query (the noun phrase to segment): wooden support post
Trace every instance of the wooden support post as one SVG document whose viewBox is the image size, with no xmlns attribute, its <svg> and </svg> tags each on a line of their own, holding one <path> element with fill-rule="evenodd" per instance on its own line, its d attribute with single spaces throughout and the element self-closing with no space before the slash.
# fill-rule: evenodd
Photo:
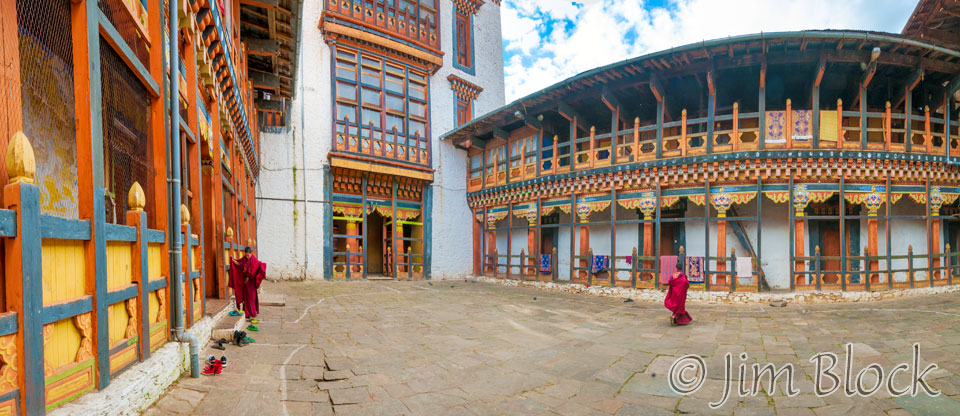
<svg viewBox="0 0 960 416">
<path fill-rule="evenodd" d="M 729 272 L 731 284 L 730 285 L 730 292 L 735 292 L 738 284 L 736 274 L 736 263 L 735 265 L 736 258 L 736 254 L 735 248 L 731 248 L 730 251 L 729 264 Z"/>
<path fill-rule="evenodd" d="M 5 299 L 9 311 L 16 313 L 16 360 L 5 365 L 16 367 L 15 382 L 20 388 L 19 400 L 22 414 L 43 414 L 46 405 L 43 326 L 43 296 L 41 216 L 39 187 L 33 184 L 36 167 L 33 151 L 23 132 L 17 132 L 11 138 L 6 147 L 7 167 L 11 166 L 11 158 L 15 159 L 15 169 L 6 171 L 10 182 L 4 186 L 3 195 L 4 208 L 15 211 L 16 235 L 3 239 L 4 253 L 3 267 L 6 278 Z"/>
<path fill-rule="evenodd" d="M 792 149 L 793 126 L 792 107 L 792 102 L 789 98 L 786 100 L 785 123 L 784 133 L 786 142 L 786 149 Z"/>
<path fill-rule="evenodd" d="M 661 159 L 663 155 L 663 133 L 664 111 L 665 111 L 664 104 L 664 99 L 657 100 L 656 115 L 656 150 L 656 159 Z"/>
<path fill-rule="evenodd" d="M 924 106 L 924 130 L 923 141 L 924 151 L 930 151 L 932 144 L 932 135 L 931 126 L 930 111 L 929 106 Z"/>
<path fill-rule="evenodd" d="M 145 238 L 148 227 L 147 216 L 143 209 L 146 204 L 146 198 L 142 188 L 138 182 L 134 182 L 128 194 L 128 209 L 126 216 L 127 224 L 136 228 L 136 234 L 137 238 L 131 248 L 132 258 L 132 268 L 131 272 L 133 281 L 138 287 L 138 293 L 137 300 L 139 308 L 136 316 L 128 317 L 136 321 L 140 344 L 139 348 L 141 359 L 144 360 L 150 356 L 150 347 L 149 292 L 147 288 L 150 279 L 149 275 L 148 250 L 149 245 Z"/>
<path fill-rule="evenodd" d="M 913 262 L 913 250 L 912 245 L 908 245 L 908 258 L 907 256 L 908 264 L 908 273 L 909 285 L 911 289 L 915 287 L 915 276 Z"/>
<path fill-rule="evenodd" d="M 590 149 L 588 157 L 590 169 L 594 167 L 596 156 L 596 145 L 595 130 L 595 126 L 590 126 L 590 138 L 589 149 Z"/>
<path fill-rule="evenodd" d="M 589 256 L 592 251 L 590 245 L 589 226 L 587 225 L 585 220 L 582 220 L 579 229 L 580 256 Z M 579 263 L 581 268 L 586 268 L 586 273 L 589 277 L 589 262 L 590 258 L 589 257 L 585 259 L 582 257 Z"/>
<path fill-rule="evenodd" d="M 815 274 L 815 280 L 816 290 L 819 291 L 821 290 L 821 280 L 822 282 L 821 273 L 820 247 L 819 244 L 815 246 L 814 260 Z"/>
<path fill-rule="evenodd" d="M 794 226 L 795 230 L 794 235 L 795 262 L 794 266 L 795 280 L 797 285 L 804 284 L 806 279 L 804 274 L 805 268 L 805 262 L 798 259 L 805 256 L 805 251 L 804 247 L 805 239 L 805 226 L 804 211 L 797 211 L 795 214 L 795 222 Z M 793 209 L 791 206 L 789 209 Z"/>
<path fill-rule="evenodd" d="M 842 99 L 837 98 L 837 149 L 843 149 L 843 133 L 844 132 L 843 125 L 843 112 Z"/>
<path fill-rule="evenodd" d="M 630 277 L 631 281 L 630 285 L 632 288 L 636 288 L 637 278 L 637 272 L 638 264 L 637 266 L 638 261 L 637 256 L 638 251 L 636 247 L 632 248 L 631 261 L 631 270 Z"/>
<path fill-rule="evenodd" d="M 559 261 L 556 247 L 553 247 L 552 252 L 551 267 L 552 281 L 555 282 L 558 280 L 558 272 L 559 268 L 558 265 Z"/>
<path fill-rule="evenodd" d="M 740 142 L 739 125 L 739 106 L 738 102 L 734 102 L 733 105 L 732 127 L 731 140 L 733 151 L 738 151 Z"/>
<path fill-rule="evenodd" d="M 886 101 L 885 106 L 884 118 L 883 123 L 884 147 L 884 151 L 889 151 L 891 146 L 892 138 L 892 114 L 891 103 L 888 101 Z"/>
<path fill-rule="evenodd" d="M 683 109 L 681 113 L 681 136 L 679 146 L 681 153 L 681 157 L 685 157 L 687 154 L 687 147 L 688 149 L 687 140 L 687 110 Z"/>
<path fill-rule="evenodd" d="M 639 133 L 639 124 L 640 122 L 639 117 L 635 117 L 634 121 L 633 132 L 633 144 L 632 148 L 633 152 L 633 156 L 632 161 L 635 162 L 639 161 L 640 153 L 641 151 L 639 141 L 640 134 Z"/>
<path fill-rule="evenodd" d="M 716 252 L 718 258 L 722 258 L 726 251 L 726 237 L 727 221 L 723 218 L 727 217 L 725 213 L 718 213 L 718 218 L 720 218 L 717 222 L 717 243 Z M 719 259 L 716 263 L 716 273 L 717 285 L 727 285 L 727 278 L 724 272 L 727 270 L 725 262 Z"/>
<path fill-rule="evenodd" d="M 878 221 L 876 212 L 870 212 L 868 215 L 867 226 L 868 224 L 868 244 L 865 251 L 868 257 L 874 257 L 878 256 Z M 879 284 L 879 275 L 878 271 L 879 267 L 879 260 L 875 259 L 869 259 L 867 262 L 869 279 L 867 279 L 866 285 L 868 292 L 870 284 Z"/>
<path fill-rule="evenodd" d="M 586 264 L 587 284 L 589 285 L 593 285 L 593 279 L 594 275 L 592 272 L 592 267 L 593 251 L 591 247 L 586 254 L 587 258 Z"/>
<path fill-rule="evenodd" d="M 552 173 L 558 173 L 558 165 L 559 143 L 559 139 L 558 135 L 554 135 L 553 140 L 553 145 L 551 169 Z"/>
</svg>

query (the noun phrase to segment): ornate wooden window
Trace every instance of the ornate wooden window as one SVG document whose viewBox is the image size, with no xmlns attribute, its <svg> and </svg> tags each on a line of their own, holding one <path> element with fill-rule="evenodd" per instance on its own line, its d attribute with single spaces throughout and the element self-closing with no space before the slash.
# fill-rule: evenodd
<svg viewBox="0 0 960 416">
<path fill-rule="evenodd" d="M 336 62 L 334 83 L 336 92 L 335 119 L 335 150 L 363 153 L 377 157 L 400 160 L 422 165 L 429 165 L 429 149 L 428 78 L 427 73 L 402 62 L 364 51 L 358 51 L 342 44 L 335 47 Z"/>
<path fill-rule="evenodd" d="M 474 75 L 473 64 L 473 35 L 472 15 L 465 14 L 459 7 L 455 7 L 455 22 L 454 26 L 455 32 L 455 67 L 470 73 Z"/>
<path fill-rule="evenodd" d="M 456 102 L 456 126 L 458 127 L 462 125 L 467 123 L 472 120 L 472 100 L 466 100 L 460 97 L 457 97 Z"/>
</svg>

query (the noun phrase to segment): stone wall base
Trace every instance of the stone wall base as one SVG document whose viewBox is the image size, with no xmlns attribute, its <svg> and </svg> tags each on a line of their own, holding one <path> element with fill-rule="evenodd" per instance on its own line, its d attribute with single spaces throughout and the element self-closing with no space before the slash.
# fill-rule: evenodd
<svg viewBox="0 0 960 416">
<path fill-rule="evenodd" d="M 151 354 L 150 358 L 128 369 L 112 380 L 106 389 L 89 393 L 48 413 L 49 416 L 84 415 L 139 415 L 161 397 L 168 387 L 176 381 L 185 372 L 189 372 L 189 344 L 170 341 Z M 204 317 L 187 331 L 197 337 L 201 348 L 200 364 L 202 369 L 205 359 L 202 355 L 203 347 L 209 342 L 214 325 L 227 315 L 232 306 L 232 301 L 213 316 Z"/>
<path fill-rule="evenodd" d="M 869 302 L 909 297 L 955 292 L 960 291 L 960 285 L 887 290 L 869 292 L 859 291 L 842 292 L 838 291 L 763 292 L 759 293 L 741 292 L 720 292 L 688 291 L 687 303 L 703 304 L 729 304 L 733 305 L 750 304 L 764 304 L 781 301 L 797 304 L 817 304 L 851 302 Z M 618 287 L 588 286 L 575 283 L 526 281 L 476 276 L 477 281 L 507 286 L 536 288 L 543 290 L 570 293 L 579 293 L 624 299 L 629 298 L 638 301 L 663 302 L 665 295 L 665 290 L 641 289 Z"/>
</svg>

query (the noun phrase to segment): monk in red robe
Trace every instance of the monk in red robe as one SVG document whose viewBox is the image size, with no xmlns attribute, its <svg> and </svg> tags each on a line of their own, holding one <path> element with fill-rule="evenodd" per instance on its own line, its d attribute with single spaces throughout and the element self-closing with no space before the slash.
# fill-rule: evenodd
<svg viewBox="0 0 960 416">
<path fill-rule="evenodd" d="M 682 271 L 683 263 L 678 261 L 676 270 L 668 281 L 669 289 L 664 302 L 665 307 L 672 312 L 672 325 L 686 325 L 693 321 L 689 313 L 685 310 L 685 303 L 687 296 L 687 291 L 690 285 L 686 276 Z"/>
<path fill-rule="evenodd" d="M 252 249 L 247 247 L 242 258 L 231 261 L 229 286 L 233 289 L 237 305 L 242 307 L 248 320 L 254 320 L 259 313 L 258 290 L 265 277 L 265 272 L 266 264 L 258 260 L 252 253 Z"/>
</svg>

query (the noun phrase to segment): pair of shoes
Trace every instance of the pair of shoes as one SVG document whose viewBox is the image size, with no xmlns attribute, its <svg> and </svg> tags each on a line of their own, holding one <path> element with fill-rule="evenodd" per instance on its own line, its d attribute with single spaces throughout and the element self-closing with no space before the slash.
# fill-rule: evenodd
<svg viewBox="0 0 960 416">
<path fill-rule="evenodd" d="M 208 365 L 213 365 L 218 361 L 214 355 L 210 355 L 207 360 L 206 363 Z M 220 364 L 222 368 L 226 368 L 227 366 L 227 359 L 225 356 L 221 356 L 219 360 Z"/>
<path fill-rule="evenodd" d="M 242 313 L 236 310 L 232 310 L 234 311 L 230 311 L 229 314 L 231 316 L 239 316 L 243 315 Z"/>
<path fill-rule="evenodd" d="M 225 357 L 222 357 L 224 361 L 218 360 L 213 356 L 210 356 L 207 361 L 207 366 L 203 369 L 202 374 L 205 375 L 220 375 L 224 366 L 225 360 Z"/>
<path fill-rule="evenodd" d="M 241 346 L 241 347 L 246 345 L 249 344 L 248 338 L 245 331 L 235 331 L 234 333 L 234 337 L 233 341 L 236 345 Z"/>
<path fill-rule="evenodd" d="M 253 332 L 257 332 L 260 330 L 254 325 L 249 325 L 245 328 L 248 330 Z"/>
</svg>

